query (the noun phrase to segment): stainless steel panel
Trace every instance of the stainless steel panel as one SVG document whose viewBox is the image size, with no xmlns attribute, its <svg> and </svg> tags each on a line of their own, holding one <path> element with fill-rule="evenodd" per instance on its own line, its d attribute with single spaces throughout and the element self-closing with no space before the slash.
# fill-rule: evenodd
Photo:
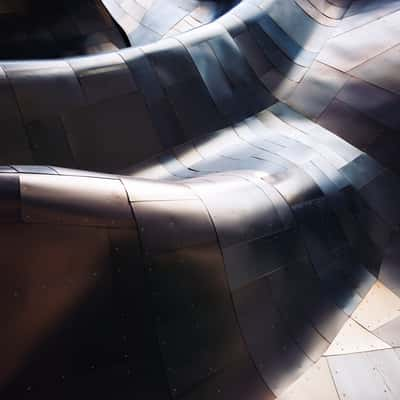
<svg viewBox="0 0 400 400">
<path fill-rule="evenodd" d="M 157 324 L 158 335 L 172 396 L 175 397 L 201 383 L 210 376 L 220 372 L 244 354 L 244 347 L 235 316 L 225 275 L 223 262 L 219 248 L 216 244 L 193 246 L 147 258 L 146 263 Z"/>
<path fill-rule="evenodd" d="M 0 221 L 11 221 L 16 222 L 21 220 L 21 204 L 20 183 L 20 179 L 19 175 L 15 173 L 13 174 L 8 171 L 0 174 Z"/>
<path fill-rule="evenodd" d="M 233 297 L 242 331 L 250 353 L 265 382 L 276 395 L 282 393 L 285 387 L 294 382 L 312 363 L 292 339 L 277 310 L 272 303 L 271 293 L 268 287 L 268 282 L 266 278 L 258 280 L 252 284 L 233 293 Z"/>
<path fill-rule="evenodd" d="M 91 178 L 64 176 L 24 174 L 20 176 L 21 184 L 22 218 L 27 223 L 44 223 L 78 225 L 107 226 L 111 227 L 128 226 L 135 226 L 127 196 L 122 184 L 118 180 Z"/>
<path fill-rule="evenodd" d="M 24 16 L 4 11 L 4 7 L 24 7 L 21 1 L 0 5 L 0 49 L 10 50 L 22 60 L 0 62 L 0 163 L 0 235 L 2 239 L 0 330 L 0 397 L 6 399 L 137 398 L 149 400 L 174 398 L 211 399 L 332 398 L 398 398 L 399 353 L 386 348 L 397 344 L 399 315 L 397 241 L 399 179 L 398 80 L 394 75 L 399 41 L 399 8 L 391 0 L 354 2 L 340 25 L 350 0 L 253 0 L 249 1 L 147 0 L 111 0 L 75 2 L 64 4 L 40 3 Z M 97 56 L 23 61 L 32 55 L 60 56 L 104 52 Z M 115 51 L 124 41 L 147 46 Z M 36 15 L 31 32 L 24 36 L 27 21 Z M 102 1 L 115 20 L 106 13 L 99 15 Z"/>
<path fill-rule="evenodd" d="M 153 201 L 137 202 L 133 203 L 134 212 L 142 238 L 145 252 L 151 254 L 169 251 L 190 246 L 216 242 L 216 236 L 207 212 L 204 206 L 200 200 L 172 200 L 170 201 Z"/>
</svg>

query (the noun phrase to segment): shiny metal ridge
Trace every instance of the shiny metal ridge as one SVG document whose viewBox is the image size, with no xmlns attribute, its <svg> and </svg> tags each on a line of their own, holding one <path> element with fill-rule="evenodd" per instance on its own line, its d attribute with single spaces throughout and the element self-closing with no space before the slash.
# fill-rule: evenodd
<svg viewBox="0 0 400 400">
<path fill-rule="evenodd" d="M 0 288 L 0 399 L 20 399 L 261 400 L 400 400 L 400 156 L 400 0 L 253 0 L 231 1 L 170 0 L 92 0 L 63 7 L 38 0 L 36 12 L 26 10 L 36 2 L 0 2 L 0 21 L 8 21 L 0 39 Z M 46 11 L 55 18 L 34 19 Z"/>
</svg>

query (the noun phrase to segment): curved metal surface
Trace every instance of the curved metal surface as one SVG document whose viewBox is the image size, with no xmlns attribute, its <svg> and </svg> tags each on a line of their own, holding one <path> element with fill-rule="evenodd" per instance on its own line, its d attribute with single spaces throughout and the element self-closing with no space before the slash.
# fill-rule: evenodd
<svg viewBox="0 0 400 400">
<path fill-rule="evenodd" d="M 156 41 L 148 45 L 89 57 L 0 63 L 0 226 L 2 243 L 1 272 L 0 388 L 2 399 L 99 398 L 182 399 L 395 399 L 400 396 L 399 371 L 400 286 L 398 236 L 400 190 L 397 158 L 399 89 L 400 1 L 297 0 L 242 1 L 209 24 Z M 126 0 L 117 4 L 122 9 L 146 8 L 148 15 L 137 21 L 150 29 L 171 24 L 162 20 L 164 6 L 156 2 Z M 104 2 L 116 21 L 127 31 L 124 13 Z M 197 1 L 171 1 L 167 3 L 192 11 L 199 5 Z"/>
<path fill-rule="evenodd" d="M 0 5 L 0 52 L 2 60 L 57 58 L 80 55 L 114 51 L 127 46 L 128 40 L 123 32 L 108 13 L 101 0 L 60 0 L 56 2 L 49 0 L 1 0 Z"/>
</svg>

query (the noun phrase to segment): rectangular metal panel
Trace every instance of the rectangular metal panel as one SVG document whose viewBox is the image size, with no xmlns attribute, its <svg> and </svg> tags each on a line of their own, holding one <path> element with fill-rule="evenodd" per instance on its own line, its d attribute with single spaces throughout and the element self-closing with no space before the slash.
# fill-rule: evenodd
<svg viewBox="0 0 400 400">
<path fill-rule="evenodd" d="M 318 282 L 315 278 L 314 271 L 309 267 L 307 267 L 307 262 L 299 256 L 298 260 L 288 263 L 281 269 L 272 273 L 268 278 L 273 302 L 278 309 L 290 335 L 307 356 L 314 362 L 318 360 L 328 347 L 329 343 L 315 327 L 309 315 L 314 312 L 315 306 L 312 301 L 316 298 L 311 293 L 318 290 Z M 297 279 L 299 274 L 304 274 L 301 279 Z"/>
<path fill-rule="evenodd" d="M 20 209 L 21 207 L 20 184 L 20 179 L 18 174 L 7 173 L 10 172 L 8 171 L 5 173 L 0 173 L 0 221 L 19 221 L 21 218 L 21 213 Z"/>
<path fill-rule="evenodd" d="M 286 265 L 295 259 L 306 257 L 305 250 L 299 239 L 298 234 L 294 231 L 284 231 L 284 232 L 228 247 L 223 248 L 224 259 L 231 288 L 233 290 L 237 289 L 250 283 L 255 280 L 270 274 Z"/>
<path fill-rule="evenodd" d="M 145 396 L 152 400 L 169 398 L 169 391 L 157 334 L 153 303 L 151 297 L 151 287 L 146 276 L 145 264 L 141 254 L 138 232 L 134 229 L 110 229 L 108 232 L 110 237 L 113 274 L 113 290 L 112 305 L 114 313 L 113 318 L 113 329 L 116 334 L 115 339 L 120 347 L 119 359 L 114 362 L 121 367 L 121 372 L 112 375 L 119 376 L 119 384 L 114 386 L 114 396 L 124 397 L 128 395 L 138 398 Z"/>
<path fill-rule="evenodd" d="M 186 139 L 194 138 L 201 134 L 221 128 L 225 125 L 223 119 L 203 82 L 200 77 L 194 77 L 189 80 L 170 86 L 166 89 L 167 95 L 171 102 L 184 130 Z M 188 101 L 187 93 L 196 94 L 192 101 Z"/>
<path fill-rule="evenodd" d="M 190 185 L 193 189 L 202 199 L 205 203 L 212 217 L 222 246 L 225 247 L 237 243 L 261 237 L 265 235 L 272 234 L 282 229 L 281 221 L 271 201 L 260 188 L 245 179 L 236 177 L 220 176 L 219 178 L 213 177 L 214 185 L 209 185 L 196 184 Z M 232 198 L 236 198 L 234 202 L 228 201 L 226 196 Z"/>
<path fill-rule="evenodd" d="M 366 353 L 362 353 L 331 357 L 328 358 L 329 365 L 340 397 L 341 399 L 354 398 L 367 398 L 375 400 L 387 400 L 396 398 L 399 391 L 397 378 L 400 366 L 400 361 L 396 356 L 394 350 L 385 350 Z M 389 373 L 384 366 L 385 364 L 392 369 Z"/>
<path fill-rule="evenodd" d="M 177 200 L 173 201 L 155 201 L 137 202 L 133 203 L 134 214 L 137 220 L 143 243 L 146 254 L 152 254 L 200 244 L 216 242 L 216 236 L 207 212 L 204 206 L 200 200 Z"/>
<path fill-rule="evenodd" d="M 143 97 L 138 92 L 114 98 L 70 112 L 62 118 L 77 165 L 81 168 L 112 171 L 128 167 L 136 162 L 141 161 L 159 152 L 163 148 L 153 127 L 151 118 Z M 92 132 L 96 132 L 95 137 Z"/>
<path fill-rule="evenodd" d="M 35 222 L 59 224 L 106 226 L 114 227 L 123 226 L 136 226 L 133 218 L 126 193 L 120 181 L 116 180 L 81 177 L 25 174 L 20 176 L 21 182 L 22 214 L 24 221 L 31 223 Z"/>
<path fill-rule="evenodd" d="M 103 54 L 90 57 L 72 58 L 68 60 L 78 79 L 82 87 L 86 99 L 88 103 L 95 103 L 114 97 L 130 93 L 136 91 L 137 87 L 129 70 L 122 57 L 117 53 L 110 53 L 108 54 Z"/>
<path fill-rule="evenodd" d="M 343 167 L 347 163 L 362 155 L 362 152 L 339 137 L 321 126 L 306 118 L 301 114 L 295 111 L 283 103 L 275 103 L 270 109 L 271 112 L 291 126 L 301 131 L 312 139 L 313 142 L 322 145 L 321 150 L 326 158 L 331 161 L 332 164 L 338 168 Z"/>
<path fill-rule="evenodd" d="M 272 40 L 257 23 L 253 23 L 248 25 L 249 32 L 263 52 L 265 56 L 274 67 L 266 72 L 272 71 L 273 69 L 279 71 L 284 76 L 291 81 L 298 82 L 302 79 L 306 72 L 306 68 L 294 63 Z"/>
<path fill-rule="evenodd" d="M 383 173 L 383 167 L 378 164 L 377 162 L 367 155 L 363 154 L 355 159 L 351 162 L 344 166 L 340 171 L 352 184 L 356 189 L 360 189 L 370 182 L 375 178 Z"/>
<path fill-rule="evenodd" d="M 260 79 L 268 71 L 272 68 L 272 64 L 267 60 L 259 46 L 248 30 L 247 30 L 234 37 L 234 39 L 243 55 L 246 57 L 247 61 L 250 65 L 255 73 Z"/>
<path fill-rule="evenodd" d="M 397 225 L 400 221 L 400 210 L 398 206 L 400 200 L 399 181 L 398 177 L 390 172 L 386 172 L 379 176 L 378 176 L 368 184 L 360 190 L 360 194 L 372 209 L 377 214 L 387 223 L 390 225 Z"/>
<path fill-rule="evenodd" d="M 189 47 L 187 48 L 210 94 L 223 116 L 229 119 L 235 117 L 234 112 L 236 107 L 234 101 L 232 88 L 217 59 L 209 44 L 207 42 L 203 42 Z"/>
<path fill-rule="evenodd" d="M 151 59 L 142 51 L 138 49 L 134 49 L 128 52 L 121 53 L 132 74 L 139 89 L 143 95 L 152 118 L 152 123 L 154 124 L 161 142 L 164 147 L 169 147 L 175 144 L 179 144 L 183 141 L 182 130 L 176 115 L 164 90 L 160 83 L 160 80 L 157 74 L 156 68 L 152 65 Z"/>
<path fill-rule="evenodd" d="M 221 371 L 210 376 L 205 382 L 195 386 L 187 395 L 183 397 L 186 400 L 202 400 L 206 399 L 213 400 L 229 400 L 233 399 L 240 400 L 272 400 L 276 397 L 265 384 L 262 380 L 252 361 L 248 358 L 243 358 L 228 366 Z"/>
<path fill-rule="evenodd" d="M 322 197 L 322 192 L 313 179 L 300 168 L 296 168 L 276 174 L 276 176 L 266 177 L 263 179 L 275 187 L 289 204 L 291 206 Z"/>
<path fill-rule="evenodd" d="M 387 244 L 383 255 L 383 259 L 380 267 L 379 276 L 380 281 L 397 295 L 400 296 L 400 267 L 399 269 L 400 261 L 400 246 L 399 242 L 400 236 L 398 232 L 393 232 L 390 239 Z"/>
<path fill-rule="evenodd" d="M 0 67 L 0 107 L 1 113 L 0 118 L 1 130 L 0 163 L 6 163 L 10 162 L 19 163 L 31 163 L 32 161 L 31 151 L 22 122 L 22 120 L 16 99 L 10 81 L 8 80 L 3 68 Z"/>
<path fill-rule="evenodd" d="M 36 62 L 8 64 L 4 67 L 15 91 L 17 99 L 24 121 L 27 123 L 34 120 L 68 111 L 82 105 L 84 101 L 78 81 L 70 66 L 64 61 L 34 61 Z M 40 92 L 40 96 L 36 95 Z"/>
<path fill-rule="evenodd" d="M 270 290 L 268 284 L 268 280 L 264 278 L 258 280 L 244 288 L 233 292 L 233 296 L 240 325 L 250 353 L 265 382 L 276 395 L 281 394 L 287 386 L 293 382 L 312 365 L 310 361 L 290 336 L 278 312 L 273 304 Z"/>
<path fill-rule="evenodd" d="M 158 333 L 172 395 L 175 397 L 203 381 L 209 376 L 224 368 L 244 354 L 244 348 L 235 316 L 219 247 L 215 242 L 210 244 L 184 248 L 146 259 L 148 275 L 151 283 L 151 291 L 156 314 Z"/>
<path fill-rule="evenodd" d="M 276 301 L 278 301 L 287 315 L 288 321 L 296 321 L 298 316 L 302 314 L 306 315 L 306 320 L 309 321 L 322 337 L 329 342 L 333 340 L 347 319 L 346 314 L 335 305 L 329 298 L 322 287 L 313 267 L 307 260 L 301 260 L 273 273 L 269 278 L 271 290 Z"/>
<path fill-rule="evenodd" d="M 166 34 L 170 28 L 177 24 L 188 13 L 178 5 L 171 2 L 162 2 L 162 6 L 160 0 L 155 0 L 151 7 L 148 10 L 141 21 L 144 26 L 161 35 Z"/>
<path fill-rule="evenodd" d="M 198 198 L 191 189 L 181 184 L 177 184 L 172 182 L 163 182 L 151 180 L 122 178 L 121 179 L 131 202 L 154 201 L 177 200 L 197 200 Z"/>
<path fill-rule="evenodd" d="M 39 165 L 12 165 L 13 169 L 20 173 L 25 174 L 32 174 L 51 175 L 58 175 L 57 171 L 55 170 L 51 167 Z"/>
<path fill-rule="evenodd" d="M 400 78 L 397 72 L 400 67 L 400 62 L 398 54 L 399 52 L 400 46 L 395 46 L 395 47 L 371 59 L 355 68 L 352 72 L 352 75 L 375 85 L 376 86 L 400 95 Z M 378 6 L 374 11 L 378 13 L 382 12 Z M 390 2 L 386 2 L 388 7 L 390 7 Z M 397 3 L 392 3 L 395 8 Z"/>
<path fill-rule="evenodd" d="M 400 347 L 400 334 L 399 336 L 400 328 L 400 317 L 397 317 L 378 328 L 373 331 L 373 334 L 383 340 L 384 342 L 393 347 Z"/>
<path fill-rule="evenodd" d="M 260 82 L 258 78 L 242 55 L 239 48 L 229 34 L 227 34 L 217 36 L 209 40 L 208 42 L 237 94 L 241 100 L 246 104 L 246 108 L 242 108 L 242 113 L 253 113 L 265 108 L 272 103 L 271 95 L 267 92 Z M 237 60 L 233 66 L 231 59 Z"/>
<path fill-rule="evenodd" d="M 33 159 L 39 164 L 56 164 L 71 167 L 75 166 L 75 162 L 71 150 L 61 118 L 57 117 L 49 117 L 29 122 L 26 126 L 26 131 L 32 150 Z"/>
<path fill-rule="evenodd" d="M 318 23 L 301 9 L 293 0 L 290 0 L 276 3 L 272 0 L 265 0 L 262 5 L 266 12 L 277 25 L 299 46 L 310 52 L 318 52 L 331 34 L 333 33 L 334 29 L 335 28 L 324 26 Z M 296 24 L 291 23 L 295 20 Z"/>
</svg>

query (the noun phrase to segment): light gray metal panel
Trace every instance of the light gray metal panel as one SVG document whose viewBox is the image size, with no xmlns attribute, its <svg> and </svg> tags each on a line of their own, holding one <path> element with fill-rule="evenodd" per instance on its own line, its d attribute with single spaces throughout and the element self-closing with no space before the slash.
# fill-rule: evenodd
<svg viewBox="0 0 400 400">
<path fill-rule="evenodd" d="M 150 180 L 138 179 L 133 179 L 123 178 L 122 181 L 125 187 L 129 197 L 129 200 L 134 202 L 147 201 L 185 200 L 196 200 L 197 197 L 191 190 L 180 184 L 159 182 L 155 182 Z"/>
<path fill-rule="evenodd" d="M 214 222 L 221 245 L 224 247 L 237 243 L 258 238 L 268 234 L 272 234 L 282 229 L 281 221 L 272 203 L 262 190 L 255 185 L 241 178 L 228 177 L 223 175 L 216 179 L 215 183 L 210 185 L 196 184 L 189 184 L 193 189 L 201 198 L 206 205 Z M 235 198 L 235 202 L 230 201 L 230 198 Z"/>
<path fill-rule="evenodd" d="M 372 400 L 395 399 L 398 395 L 400 389 L 398 385 L 398 381 L 397 377 L 400 369 L 400 360 L 396 355 L 394 350 L 383 350 L 366 353 L 329 357 L 328 360 L 339 395 L 341 399 L 350 398 L 360 399 L 367 398 Z M 357 383 L 363 382 L 362 386 Z"/>
</svg>

